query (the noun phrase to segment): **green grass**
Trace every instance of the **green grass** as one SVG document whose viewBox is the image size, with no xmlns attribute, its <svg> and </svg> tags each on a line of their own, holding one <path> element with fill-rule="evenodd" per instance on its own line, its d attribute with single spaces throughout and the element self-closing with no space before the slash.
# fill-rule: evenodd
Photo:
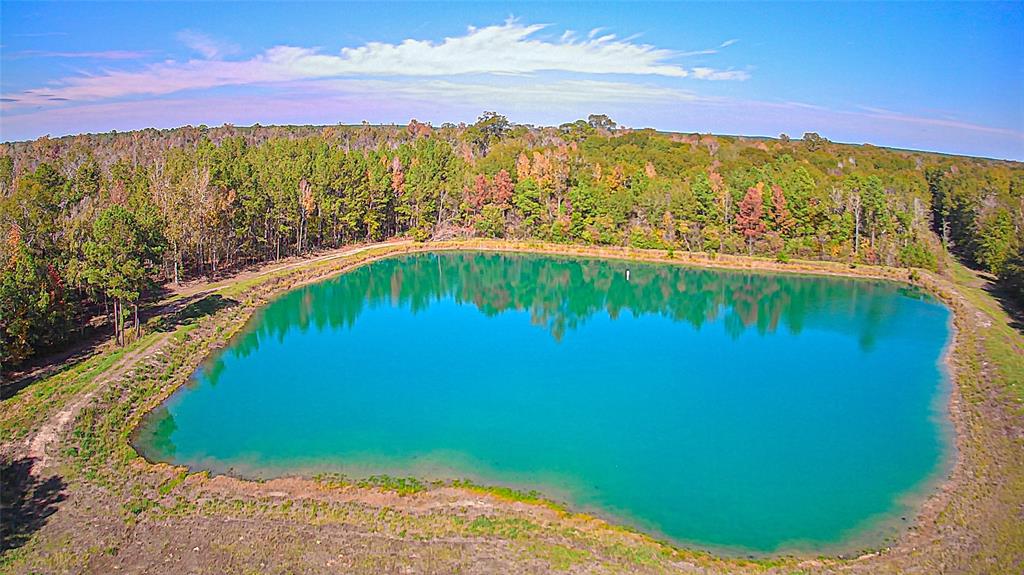
<svg viewBox="0 0 1024 575">
<path fill-rule="evenodd" d="M 563 504 L 550 500 L 536 490 L 524 491 L 501 486 L 493 486 L 481 485 L 467 479 L 452 481 L 451 486 L 474 492 L 491 495 L 503 500 L 514 502 L 519 502 L 543 506 L 562 513 L 568 513 L 567 507 Z"/>
<path fill-rule="evenodd" d="M 31 384 L 0 405 L 0 442 L 6 442 L 23 438 L 36 429 L 55 412 L 61 408 L 72 398 L 90 391 L 97 378 L 113 366 L 126 354 L 146 349 L 158 339 L 158 334 L 150 333 L 124 347 L 97 354 L 63 370 Z"/>
<path fill-rule="evenodd" d="M 974 274 L 957 262 L 951 262 L 949 270 L 958 292 L 974 307 L 988 316 L 982 320 L 958 318 L 959 336 L 954 358 L 959 391 L 967 404 L 998 410 L 994 405 L 1005 406 L 1007 414 L 995 422 L 983 421 L 976 417 L 966 417 L 968 450 L 971 472 L 978 479 L 962 487 L 961 499 L 967 498 L 966 503 L 954 501 L 941 514 L 940 521 L 965 529 L 965 521 L 975 521 L 970 527 L 976 532 L 977 543 L 960 558 L 968 568 L 994 573 L 1018 572 L 1024 555 L 1024 522 L 1019 519 L 1024 506 L 1024 440 L 1001 427 L 1020 425 L 1024 407 L 1024 336 L 1011 326 L 1012 319 L 997 301 L 982 288 Z M 977 413 L 976 408 L 968 408 L 968 414 Z M 965 508 L 971 510 L 972 515 L 965 515 Z"/>
<path fill-rule="evenodd" d="M 187 475 L 187 471 L 181 471 L 175 476 L 169 479 L 160 485 L 157 490 L 160 495 L 166 495 L 172 491 L 186 479 Z"/>
<path fill-rule="evenodd" d="M 405 496 L 426 491 L 430 485 L 415 477 L 397 477 L 386 475 L 373 475 L 367 478 L 351 479 L 342 474 L 330 473 L 332 474 L 320 474 L 313 477 L 314 481 L 318 482 L 323 487 L 330 489 L 340 489 L 350 487 L 380 490 L 394 492 L 401 496 Z"/>
<path fill-rule="evenodd" d="M 496 536 L 504 539 L 515 540 L 525 537 L 539 529 L 538 525 L 528 520 L 515 517 L 501 517 L 481 516 L 476 518 L 467 525 L 466 532 L 471 535 L 478 536 Z"/>
<path fill-rule="evenodd" d="M 587 549 L 576 549 L 557 544 L 535 543 L 527 546 L 526 549 L 529 555 L 539 558 L 547 562 L 551 569 L 558 571 L 567 571 L 575 565 L 585 563 L 591 560 L 592 554 Z"/>
<path fill-rule="evenodd" d="M 992 318 L 991 326 L 980 328 L 984 332 L 986 357 L 996 368 L 998 377 L 1009 392 L 1015 396 L 1018 403 L 1024 404 L 1024 336 L 1012 327 L 1012 319 L 999 303 L 983 289 L 975 286 L 977 280 L 970 270 L 958 262 L 951 262 L 950 270 L 961 294 L 976 307 Z M 1024 405 L 1018 405 L 1018 414 L 1024 409 Z"/>
</svg>

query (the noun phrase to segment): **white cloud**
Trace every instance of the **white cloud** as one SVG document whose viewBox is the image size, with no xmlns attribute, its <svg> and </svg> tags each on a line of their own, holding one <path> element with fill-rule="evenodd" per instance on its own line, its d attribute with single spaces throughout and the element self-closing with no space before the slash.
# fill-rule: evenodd
<svg viewBox="0 0 1024 575">
<path fill-rule="evenodd" d="M 238 53 L 240 48 L 236 45 L 218 40 L 204 33 L 187 29 L 181 31 L 177 34 L 177 38 L 190 49 L 208 59 L 217 59 Z"/>
<path fill-rule="evenodd" d="M 749 73 L 744 71 L 730 70 L 723 71 L 705 67 L 694 67 L 691 71 L 694 78 L 706 80 L 746 80 L 750 78 Z"/>
<path fill-rule="evenodd" d="M 343 73 L 352 74 L 432 76 L 483 73 L 528 73 L 553 70 L 578 73 L 656 75 L 684 78 L 688 74 L 685 69 L 668 61 L 675 55 L 672 51 L 617 38 L 612 34 L 597 36 L 597 29 L 585 40 L 576 40 L 571 36 L 564 35 L 557 41 L 540 40 L 535 37 L 546 25 L 522 25 L 512 20 L 501 25 L 476 28 L 470 27 L 466 35 L 446 38 L 440 42 L 407 39 L 399 44 L 372 42 L 357 48 L 343 48 L 340 56 L 321 56 L 316 65 Z"/>
<path fill-rule="evenodd" d="M 163 95 L 185 90 L 302 80 L 351 77 L 452 77 L 462 75 L 521 75 L 552 71 L 588 75 L 639 75 L 710 80 L 746 80 L 750 74 L 739 71 L 721 71 L 703 67 L 690 70 L 673 61 L 683 54 L 607 34 L 600 35 L 601 29 L 592 30 L 586 40 L 577 40 L 573 34 L 564 34 L 557 40 L 540 39 L 539 34 L 546 25 L 522 25 L 513 19 L 502 24 L 480 28 L 470 27 L 465 35 L 445 38 L 439 42 L 409 39 L 396 44 L 375 42 L 329 54 L 318 49 L 279 45 L 247 60 L 220 60 L 233 49 L 197 32 L 184 31 L 179 38 L 205 57 L 185 62 L 169 61 L 149 65 L 138 71 L 107 70 L 101 73 L 68 77 L 55 82 L 52 87 L 31 89 L 19 94 L 4 95 L 13 101 L 6 106 L 45 105 L 61 101 L 90 101 L 144 95 Z"/>
</svg>

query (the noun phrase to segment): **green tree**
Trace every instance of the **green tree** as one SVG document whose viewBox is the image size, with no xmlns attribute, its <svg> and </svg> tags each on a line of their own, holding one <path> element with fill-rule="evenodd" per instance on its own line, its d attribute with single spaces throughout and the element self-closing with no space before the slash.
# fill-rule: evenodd
<svg viewBox="0 0 1024 575">
<path fill-rule="evenodd" d="M 512 125 L 506 117 L 493 111 L 486 111 L 477 119 L 479 120 L 467 130 L 467 138 L 480 150 L 482 154 L 486 154 L 489 148 L 494 144 L 505 138 L 511 131 Z"/>
<path fill-rule="evenodd" d="M 41 348 L 52 346 L 65 340 L 69 317 L 64 296 L 63 286 L 52 267 L 42 264 L 22 240 L 16 228 L 12 228 L 0 254 L 0 339 L 0 373 L 6 367 L 15 365 L 32 355 Z"/>
<path fill-rule="evenodd" d="M 158 249 L 149 243 L 149 238 L 132 213 L 123 206 L 116 204 L 104 210 L 93 223 L 93 238 L 86 243 L 83 250 L 86 258 L 83 274 L 87 282 L 102 292 L 113 302 L 115 333 L 118 343 L 123 345 L 125 341 L 124 325 L 125 319 L 124 304 L 128 303 L 133 307 L 136 336 L 140 335 L 140 325 L 138 315 L 138 301 L 144 289 L 149 285 L 158 260 Z"/>
<path fill-rule="evenodd" d="M 617 123 L 605 114 L 591 114 L 588 116 L 587 123 L 596 130 L 602 130 L 608 132 L 614 131 L 617 127 Z"/>
<path fill-rule="evenodd" d="M 1022 241 L 1016 236 L 1010 211 L 1000 208 L 988 221 L 979 226 L 977 237 L 976 260 L 989 271 L 1000 277 L 1004 272 L 1006 263 L 1015 255 L 1016 247 Z"/>
<path fill-rule="evenodd" d="M 829 141 L 815 132 L 809 132 L 804 134 L 802 140 L 809 151 L 813 152 L 822 149 Z"/>
</svg>

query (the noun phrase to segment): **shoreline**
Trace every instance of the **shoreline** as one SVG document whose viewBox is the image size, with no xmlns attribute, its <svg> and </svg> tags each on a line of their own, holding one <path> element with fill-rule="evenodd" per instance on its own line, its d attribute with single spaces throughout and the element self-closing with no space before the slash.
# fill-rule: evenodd
<svg viewBox="0 0 1024 575">
<path fill-rule="evenodd" d="M 799 560 L 858 561 L 882 554 L 906 542 L 910 533 L 933 520 L 937 509 L 953 495 L 966 476 L 963 457 L 964 433 L 962 408 L 954 358 L 960 348 L 958 320 L 962 312 L 955 304 L 959 295 L 932 272 L 880 266 L 852 266 L 848 264 L 799 260 L 784 263 L 764 258 L 741 256 L 610 247 L 482 240 L 455 240 L 369 248 L 368 253 L 380 248 L 383 253 L 372 253 L 365 258 L 312 277 L 303 278 L 273 290 L 257 302 L 230 334 L 193 366 L 192 373 L 242 333 L 261 309 L 278 297 L 300 287 L 331 279 L 383 259 L 424 252 L 465 251 L 536 254 L 630 261 L 705 269 L 803 276 L 825 276 L 897 282 L 917 288 L 933 297 L 950 311 L 949 336 L 940 360 L 949 389 L 945 399 L 946 425 L 954 435 L 948 445 L 950 452 L 931 477 L 925 479 L 921 488 L 900 495 L 897 500 L 910 499 L 910 503 L 902 504 L 888 517 L 865 521 L 879 527 L 878 522 L 895 524 L 896 537 L 884 544 L 856 545 L 858 537 L 831 545 L 806 550 L 782 548 L 769 552 L 754 552 L 741 548 L 732 554 L 727 547 L 662 540 L 657 534 L 637 533 L 653 542 L 687 552 L 712 555 L 721 560 L 785 558 Z M 150 469 L 169 467 L 178 470 L 184 467 L 188 473 L 226 479 L 242 492 L 250 492 L 272 481 L 305 482 L 308 487 L 317 488 L 316 480 L 302 475 L 286 474 L 267 481 L 229 474 L 212 474 L 204 470 L 150 461 L 135 448 L 135 439 L 143 419 L 191 380 L 191 375 L 171 386 L 155 404 L 150 404 L 132 425 L 130 447 Z M 569 515 L 585 515 L 605 523 L 612 529 L 638 530 L 590 512 L 575 513 L 569 509 Z M 906 521 L 897 519 L 903 511 L 915 519 Z M 854 531 L 875 531 L 868 527 L 854 527 Z"/>
</svg>

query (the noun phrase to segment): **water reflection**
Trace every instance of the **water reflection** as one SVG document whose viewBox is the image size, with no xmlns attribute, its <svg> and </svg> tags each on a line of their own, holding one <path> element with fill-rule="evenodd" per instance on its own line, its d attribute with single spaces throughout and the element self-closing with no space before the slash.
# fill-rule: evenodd
<svg viewBox="0 0 1024 575">
<path fill-rule="evenodd" d="M 139 434 L 134 443 L 138 445 L 142 445 L 170 459 L 176 452 L 176 447 L 172 440 L 173 435 L 178 427 L 172 414 L 166 405 L 162 404 L 146 416 L 147 423 L 138 428 Z"/>
<path fill-rule="evenodd" d="M 291 329 L 351 329 L 365 309 L 386 305 L 420 311 L 447 297 L 461 304 L 472 304 L 484 315 L 493 316 L 511 310 L 529 313 L 532 323 L 549 332 L 558 341 L 600 311 L 615 319 L 626 310 L 633 315 L 658 314 L 697 327 L 721 320 L 727 332 L 735 338 L 747 330 L 768 335 L 783 326 L 796 335 L 810 323 L 857 335 L 862 349 L 871 350 L 885 322 L 897 321 L 898 293 L 915 294 L 892 283 L 845 278 L 797 277 L 780 275 L 703 269 L 612 260 L 555 258 L 515 254 L 453 252 L 414 255 L 380 261 L 332 280 L 292 291 L 262 310 L 231 349 L 243 357 L 257 350 L 262 339 L 271 337 L 281 341 Z M 215 361 L 206 366 L 212 381 L 221 366 Z"/>
</svg>

